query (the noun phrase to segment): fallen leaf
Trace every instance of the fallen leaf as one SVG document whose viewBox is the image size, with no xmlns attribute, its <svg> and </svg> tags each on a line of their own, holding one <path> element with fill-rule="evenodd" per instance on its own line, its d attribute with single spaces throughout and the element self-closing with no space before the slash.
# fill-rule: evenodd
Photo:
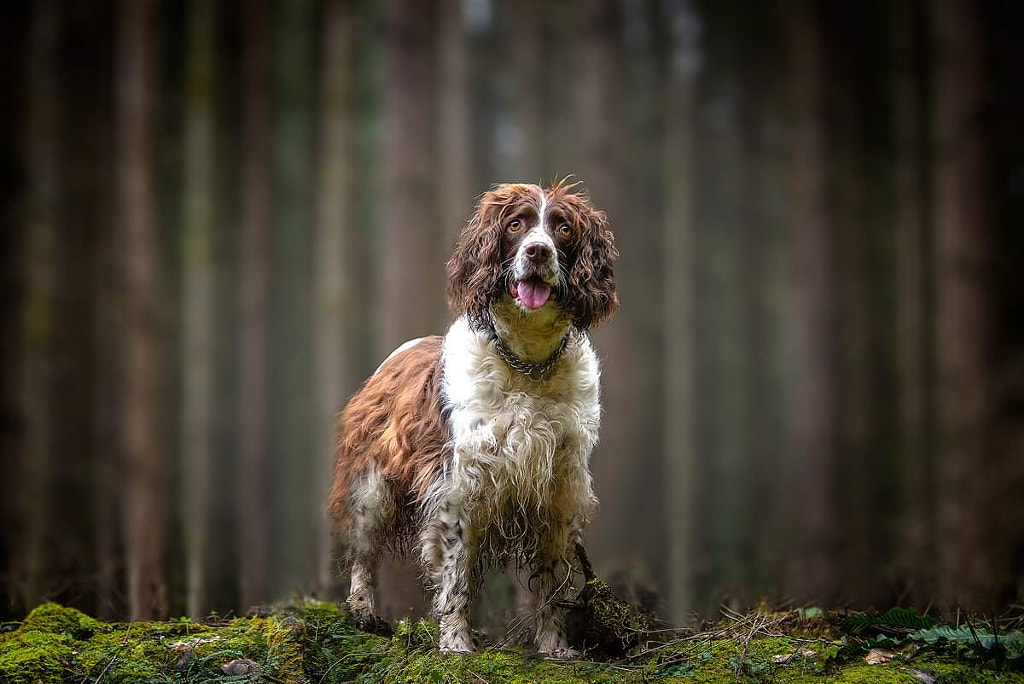
<svg viewBox="0 0 1024 684">
<path fill-rule="evenodd" d="M 875 665 L 884 664 L 890 661 L 895 657 L 895 653 L 882 649 L 871 649 L 865 657 L 865 662 L 869 665 Z"/>
<path fill-rule="evenodd" d="M 189 651 L 202 644 L 211 643 L 221 640 L 221 637 L 217 636 L 212 636 L 208 637 L 199 637 L 192 639 L 170 643 L 167 647 L 175 651 Z"/>
<path fill-rule="evenodd" d="M 219 667 L 225 675 L 258 675 L 262 674 L 258 664 L 251 660 L 247 659 L 236 659 L 223 664 Z"/>
<path fill-rule="evenodd" d="M 798 656 L 805 658 L 814 658 L 818 655 L 815 651 L 808 649 L 803 649 L 799 651 L 786 654 L 781 654 L 773 656 L 771 660 L 773 664 L 783 664 Z"/>
</svg>

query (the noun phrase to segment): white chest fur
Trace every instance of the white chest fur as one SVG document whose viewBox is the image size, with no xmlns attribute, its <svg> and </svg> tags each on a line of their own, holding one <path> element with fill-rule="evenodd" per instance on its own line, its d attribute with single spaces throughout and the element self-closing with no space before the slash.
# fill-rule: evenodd
<svg viewBox="0 0 1024 684">
<path fill-rule="evenodd" d="M 538 383 L 513 370 L 497 355 L 485 334 L 472 329 L 464 317 L 453 324 L 445 338 L 443 355 L 445 400 L 452 428 L 453 459 L 439 495 L 448 502 L 469 510 L 478 533 L 489 527 L 505 528 L 512 517 L 534 522 L 584 523 L 594 505 L 588 461 L 597 440 L 600 416 L 599 395 L 599 364 L 587 337 L 574 338 L 547 378 Z"/>
</svg>

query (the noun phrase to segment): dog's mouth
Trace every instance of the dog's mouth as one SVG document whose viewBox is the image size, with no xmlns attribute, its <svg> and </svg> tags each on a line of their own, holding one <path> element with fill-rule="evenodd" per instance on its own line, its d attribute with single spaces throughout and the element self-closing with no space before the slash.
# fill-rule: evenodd
<svg viewBox="0 0 1024 684">
<path fill-rule="evenodd" d="M 534 276 L 525 279 L 510 282 L 509 287 L 510 294 L 529 310 L 536 310 L 541 308 L 550 300 L 554 298 L 554 290 L 552 286 L 539 277 Z"/>
</svg>

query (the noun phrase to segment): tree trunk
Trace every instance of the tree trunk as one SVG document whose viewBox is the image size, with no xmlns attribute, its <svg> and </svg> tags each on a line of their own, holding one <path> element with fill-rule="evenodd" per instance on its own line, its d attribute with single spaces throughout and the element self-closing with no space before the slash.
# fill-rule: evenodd
<svg viewBox="0 0 1024 684">
<path fill-rule="evenodd" d="M 547 151 L 544 144 L 544 87 L 546 75 L 544 61 L 544 47 L 542 25 L 545 10 L 550 8 L 549 4 L 535 0 L 523 0 L 510 5 L 511 21 L 514 28 L 510 35 L 512 39 L 505 52 L 519 96 L 513 96 L 511 105 L 514 110 L 517 151 L 512 166 L 510 179 L 541 183 L 552 180 L 547 174 L 558 173 L 551 166 L 551 160 L 545 158 Z M 526 93 L 534 93 L 541 96 L 522 96 Z"/>
<path fill-rule="evenodd" d="M 697 288 L 704 293 L 707 307 L 704 311 L 705 345 L 702 363 L 710 369 L 708 389 L 702 402 L 708 414 L 711 449 L 702 452 L 708 484 L 701 493 L 710 514 L 703 526 L 709 534 L 714 555 L 709 578 L 712 597 L 724 596 L 734 609 L 741 609 L 748 567 L 742 558 L 746 534 L 746 513 L 750 447 L 749 362 L 750 319 L 744 315 L 744 243 L 753 227 L 746 224 L 742 210 L 745 195 L 752 190 L 745 183 L 741 120 L 743 103 L 736 72 L 722 68 L 710 77 L 705 96 L 708 108 L 716 112 L 715 117 L 706 117 L 699 145 L 701 162 L 709 165 L 698 185 L 702 208 L 697 219 L 704 228 L 698 251 L 705 265 Z"/>
<path fill-rule="evenodd" d="M 377 346 L 378 356 L 382 359 L 404 341 L 431 333 L 442 320 L 443 264 L 450 246 L 441 247 L 432 230 L 440 219 L 434 170 L 437 149 L 434 145 L 437 77 L 435 65 L 437 25 L 436 4 L 429 1 L 412 3 L 390 0 L 385 9 L 386 71 L 384 91 L 383 190 L 381 253 L 380 289 L 382 300 Z"/>
<path fill-rule="evenodd" d="M 841 335 L 836 330 L 833 338 L 835 361 L 834 390 L 836 415 L 842 418 L 835 421 L 835 440 L 832 446 L 832 479 L 843 483 L 833 492 L 842 515 L 835 520 L 839 551 L 838 574 L 830 579 L 846 600 L 864 601 L 869 585 L 876 579 L 863 568 L 872 567 L 872 548 L 883 548 L 883 529 L 871 529 L 871 511 L 870 390 L 873 375 L 869 357 L 870 329 L 868 251 L 875 222 L 868 220 L 866 209 L 870 190 L 861 175 L 862 161 L 872 149 L 860 137 L 859 124 L 863 112 L 858 109 L 857 71 L 852 59 L 832 59 L 825 77 L 826 91 L 825 135 L 831 169 L 826 179 L 826 192 L 833 210 L 832 223 L 834 310 L 832 325 L 841 325 Z M 828 10 L 830 27 L 842 19 L 842 10 L 835 8 Z M 832 42 L 846 41 L 842 33 L 831 30 L 826 33 Z M 841 42 L 849 51 L 851 43 Z"/>
<path fill-rule="evenodd" d="M 570 33 L 572 79 L 568 96 L 549 103 L 565 119 L 575 121 L 576 131 L 567 141 L 576 146 L 566 157 L 596 206 L 606 212 L 622 256 L 615 265 L 617 291 L 621 301 L 650 302 L 650 308 L 641 306 L 625 307 L 592 334 L 602 359 L 601 400 L 605 416 L 618 416 L 619 420 L 606 420 L 591 465 L 602 509 L 588 532 L 590 555 L 605 574 L 615 569 L 645 572 L 648 544 L 660 531 L 652 524 L 639 530 L 631 522 L 641 509 L 658 506 L 661 492 L 639 496 L 641 475 L 660 466 L 654 458 L 661 438 L 655 411 L 643 410 L 639 393 L 641 386 L 657 392 L 657 385 L 647 382 L 646 353 L 629 353 L 638 329 L 644 329 L 648 316 L 661 314 L 656 299 L 646 297 L 649 274 L 635 233 L 631 234 L 624 222 L 644 220 L 617 172 L 628 163 L 625 140 L 616 134 L 626 126 L 626 111 L 621 94 L 627 86 L 627 54 L 621 29 L 624 21 L 619 4 L 606 0 L 583 0 L 565 9 L 577 15 L 578 28 Z M 632 453 L 629 468 L 623 467 L 622 454 Z M 572 107 L 570 116 L 565 116 L 567 104 Z M 653 334 L 643 341 L 654 342 Z M 622 559 L 639 559 L 630 564 Z"/>
<path fill-rule="evenodd" d="M 316 518 L 311 518 L 310 496 L 318 490 L 314 479 L 318 463 L 313 435 L 312 294 L 312 239 L 314 220 L 313 108 L 315 103 L 315 4 L 310 0 L 288 0 L 277 7 L 275 46 L 276 91 L 274 151 L 275 179 L 272 243 L 271 394 L 271 453 L 275 504 L 276 588 L 279 594 L 316 580 L 317 532 L 320 528 Z"/>
<path fill-rule="evenodd" d="M 125 319 L 123 447 L 126 459 L 125 535 L 130 619 L 156 619 L 167 613 L 167 603 L 164 564 L 165 542 L 166 462 L 161 434 L 161 330 L 159 310 L 160 264 L 158 253 L 153 148 L 154 90 L 158 82 L 156 4 L 155 0 L 123 0 L 118 61 L 118 173 Z"/>
<path fill-rule="evenodd" d="M 345 324 L 356 319 L 352 303 L 353 229 L 349 222 L 349 118 L 348 103 L 352 72 L 352 20 L 348 4 L 342 0 L 328 0 L 323 21 L 325 54 L 322 69 L 320 147 L 321 152 L 316 224 L 314 293 L 316 305 L 314 320 L 314 381 L 317 387 L 317 404 L 315 417 L 318 492 L 312 501 L 314 514 L 319 522 L 317 567 L 319 588 L 325 590 L 335 582 L 335 573 L 330 561 L 330 532 L 324 506 L 329 485 L 338 412 L 355 387 L 350 340 L 352 332 Z"/>
<path fill-rule="evenodd" d="M 833 353 L 835 323 L 833 228 L 826 191 L 829 184 L 829 162 L 825 147 L 822 64 L 824 60 L 818 25 L 810 2 L 794 2 L 789 8 L 793 106 L 792 195 L 792 233 L 796 276 L 799 280 L 794 311 L 798 365 L 796 369 L 794 443 L 794 462 L 788 478 L 792 491 L 788 514 L 793 526 L 790 575 L 790 594 L 820 601 L 829 601 L 833 579 L 838 576 L 836 532 L 839 521 L 834 498 L 834 467 L 831 460 L 836 444 Z"/>
<path fill-rule="evenodd" d="M 270 64 L 271 58 L 269 0 L 257 0 L 249 4 L 243 16 L 244 43 L 242 149 L 242 222 L 240 238 L 240 291 L 241 319 L 238 414 L 236 418 L 238 446 L 236 509 L 238 532 L 239 609 L 243 612 L 260 602 L 268 600 L 268 557 L 271 535 L 268 507 L 264 504 L 270 493 L 267 479 L 268 461 L 268 325 L 270 253 L 269 238 L 272 184 L 270 155 L 271 135 L 270 108 Z"/>
<path fill-rule="evenodd" d="M 936 565 L 934 542 L 933 424 L 930 398 L 932 379 L 932 287 L 928 257 L 931 251 L 928 122 L 927 61 L 925 4 L 920 2 L 895 4 L 892 15 L 893 63 L 892 92 L 895 116 L 896 290 L 898 294 L 896 331 L 898 364 L 899 442 L 903 490 L 902 531 L 897 561 L 904 577 L 908 578 L 911 597 L 920 606 L 928 604 L 933 596 Z"/>
<path fill-rule="evenodd" d="M 437 141 L 438 211 L 443 249 L 451 249 L 472 210 L 473 192 L 470 187 L 470 117 L 468 87 L 469 65 L 467 39 L 461 0 L 441 0 L 439 8 L 438 71 L 438 128 Z M 447 258 L 443 250 L 440 258 Z"/>
<path fill-rule="evenodd" d="M 29 193 L 22 260 L 24 297 L 20 326 L 21 342 L 18 384 L 23 425 L 18 478 L 20 482 L 17 510 L 21 519 L 21 543 L 13 569 L 13 586 L 23 604 L 29 608 L 41 600 L 47 561 L 47 536 L 52 506 L 49 498 L 53 487 L 52 387 L 55 316 L 56 244 L 60 190 L 59 184 L 57 47 L 58 43 L 59 13 L 57 3 L 47 0 L 33 5 L 30 41 L 26 162 L 28 170 Z"/>
<path fill-rule="evenodd" d="M 694 607 L 692 564 L 695 550 L 694 531 L 697 523 L 694 517 L 695 476 L 694 407 L 694 251 L 695 214 L 693 193 L 695 82 L 700 62 L 700 20 L 688 1 L 671 5 L 671 13 L 663 18 L 670 28 L 668 85 L 666 91 L 664 166 L 666 200 L 663 227 L 665 275 L 664 324 L 666 374 L 666 401 L 664 422 L 665 474 L 669 578 L 668 617 L 673 624 L 684 624 Z"/>
<path fill-rule="evenodd" d="M 211 463 L 213 443 L 212 427 L 215 423 L 212 380 L 213 288 L 214 174 L 214 76 L 213 51 L 215 2 L 197 0 L 190 5 L 186 70 L 185 153 L 182 241 L 183 338 L 182 381 L 183 392 L 181 448 L 183 473 L 182 506 L 186 562 L 186 609 L 189 616 L 200 617 L 207 609 L 207 592 L 210 504 Z"/>
<path fill-rule="evenodd" d="M 436 2 L 426 1 L 409 4 L 398 0 L 389 0 L 384 7 L 385 37 L 385 76 L 382 107 L 383 135 L 382 145 L 381 234 L 379 245 L 379 320 L 375 346 L 378 363 L 403 342 L 436 331 L 444 319 L 443 264 L 450 255 L 450 246 L 435 238 L 440 217 L 434 173 L 437 102 L 435 96 L 438 81 L 436 66 L 438 21 Z M 386 618 L 406 614 L 411 606 L 422 605 L 422 593 L 407 564 L 386 561 L 380 573 L 380 613 Z"/>
<path fill-rule="evenodd" d="M 935 211 L 934 269 L 936 281 L 936 399 L 939 464 L 937 474 L 937 533 L 940 574 L 938 599 L 947 607 L 988 608 L 984 594 L 995 582 L 987 534 L 994 511 L 988 509 L 990 490 L 986 437 L 990 422 L 990 398 L 987 359 L 989 354 L 988 225 L 984 202 L 982 130 L 981 126 L 982 80 L 977 9 L 969 0 L 942 0 L 935 5 L 933 18 L 935 106 L 933 124 Z"/>
</svg>

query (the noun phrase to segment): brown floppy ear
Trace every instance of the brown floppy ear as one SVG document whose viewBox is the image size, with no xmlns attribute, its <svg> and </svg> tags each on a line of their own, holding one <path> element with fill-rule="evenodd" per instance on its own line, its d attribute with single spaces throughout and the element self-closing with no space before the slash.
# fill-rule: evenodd
<svg viewBox="0 0 1024 684">
<path fill-rule="evenodd" d="M 569 273 L 568 308 L 575 325 L 582 331 L 594 327 L 617 311 L 619 303 L 615 287 L 613 265 L 619 254 L 614 242 L 614 238 L 604 213 L 588 207 L 581 218 L 583 224 L 575 261 Z"/>
<path fill-rule="evenodd" d="M 458 315 L 466 314 L 475 317 L 486 311 L 491 300 L 500 291 L 501 267 L 501 227 L 498 218 L 498 204 L 492 192 L 488 192 L 479 201 L 474 215 L 463 230 L 457 242 L 453 255 L 447 264 L 447 296 L 450 308 Z"/>
</svg>

